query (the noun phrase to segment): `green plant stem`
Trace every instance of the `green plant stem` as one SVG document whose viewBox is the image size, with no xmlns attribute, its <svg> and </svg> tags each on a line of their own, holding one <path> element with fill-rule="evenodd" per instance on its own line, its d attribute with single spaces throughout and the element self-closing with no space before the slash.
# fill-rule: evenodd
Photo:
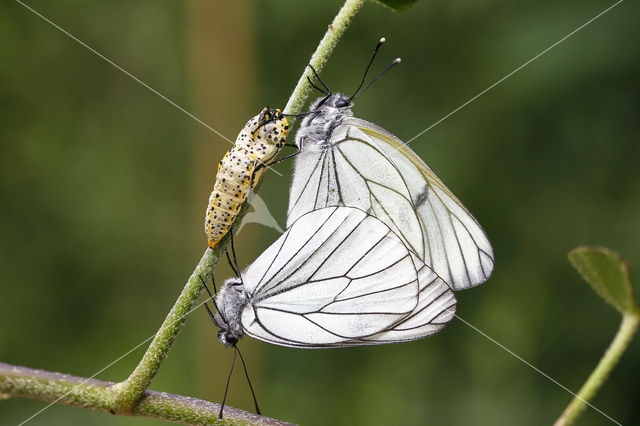
<svg viewBox="0 0 640 426">
<path fill-rule="evenodd" d="M 338 42 L 351 23 L 354 16 L 363 5 L 366 0 L 346 0 L 344 4 L 336 16 L 316 49 L 309 62 L 319 74 L 320 73 Z M 289 114 L 299 114 L 312 88 L 306 77 L 313 78 L 313 74 L 305 64 L 305 68 L 284 109 L 283 112 Z"/>
<path fill-rule="evenodd" d="M 224 241 L 215 250 L 207 249 L 186 284 L 177 300 L 162 324 L 138 365 L 126 380 L 115 385 L 112 389 L 115 395 L 115 404 L 118 412 L 126 412 L 130 411 L 149 386 L 176 339 L 196 301 L 199 297 L 203 289 L 202 279 L 206 280 L 213 270 L 223 253 L 223 249 L 228 242 Z"/>
<path fill-rule="evenodd" d="M 22 397 L 62 403 L 112 414 L 118 414 L 113 408 L 113 383 L 63 374 L 27 368 L 0 363 L 0 395 Z M 219 404 L 182 396 L 162 392 L 146 391 L 139 402 L 128 415 L 146 417 L 187 424 L 246 425 L 280 425 L 289 424 L 226 406 L 224 420 L 218 420 Z"/>
<path fill-rule="evenodd" d="M 203 289 L 200 277 L 208 277 L 213 271 L 224 252 L 228 243 L 229 234 L 213 249 L 207 249 L 170 312 L 137 367 L 126 380 L 114 386 L 115 400 L 118 412 L 125 413 L 132 410 L 134 406 L 149 386 L 172 346 L 195 302 L 199 297 Z M 341 37 L 350 24 L 354 16 L 366 0 L 346 0 L 343 6 L 338 13 L 311 58 L 310 62 L 319 73 Z M 306 78 L 308 70 L 306 67 L 290 98 L 284 111 L 295 115 L 301 111 L 310 91 L 311 87 Z M 230 232 L 234 232 L 247 210 L 246 201 Z"/>
<path fill-rule="evenodd" d="M 115 414 L 151 417 L 190 424 L 282 424 L 274 420 L 232 409 L 225 410 L 225 420 L 218 422 L 216 418 L 220 405 L 182 396 L 147 391 L 161 364 L 167 356 L 203 288 L 201 277 L 206 279 L 213 271 L 226 249 L 231 233 L 235 233 L 247 209 L 245 202 L 231 230 L 214 249 L 208 247 L 138 365 L 126 380 L 116 384 L 20 367 L 16 367 L 0 363 L 0 397 L 16 396 L 64 403 Z M 338 42 L 365 0 L 346 0 L 311 58 L 310 62 L 319 73 Z M 306 67 L 284 110 L 292 114 L 300 113 L 310 91 L 311 87 L 306 78 L 308 71 Z"/>
<path fill-rule="evenodd" d="M 574 424 L 586 407 L 586 402 L 590 401 L 607 378 L 610 373 L 615 366 L 626 349 L 637 329 L 640 322 L 640 313 L 637 312 L 624 314 L 619 330 L 600 361 L 580 390 L 555 423 L 554 426 L 564 426 Z"/>
</svg>

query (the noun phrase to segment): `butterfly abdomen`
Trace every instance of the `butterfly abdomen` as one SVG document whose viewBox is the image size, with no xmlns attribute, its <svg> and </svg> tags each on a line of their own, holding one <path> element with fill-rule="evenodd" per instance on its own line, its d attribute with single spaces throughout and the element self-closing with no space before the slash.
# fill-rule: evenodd
<svg viewBox="0 0 640 426">
<path fill-rule="evenodd" d="M 279 110 L 270 110 L 266 107 L 258 116 L 251 119 L 240 132 L 233 147 L 227 152 L 219 164 L 216 179 L 206 212 L 205 223 L 205 231 L 208 241 L 209 247 L 214 248 L 228 231 L 239 213 L 242 205 L 248 197 L 250 190 L 254 188 L 264 171 L 264 166 L 273 162 L 283 145 L 289 127 L 286 119 Z"/>
</svg>

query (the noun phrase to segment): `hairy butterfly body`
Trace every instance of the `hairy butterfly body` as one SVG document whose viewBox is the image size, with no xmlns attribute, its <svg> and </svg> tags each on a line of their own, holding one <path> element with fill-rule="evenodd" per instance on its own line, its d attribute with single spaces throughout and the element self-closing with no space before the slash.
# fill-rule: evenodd
<svg viewBox="0 0 640 426">
<path fill-rule="evenodd" d="M 216 179 L 206 212 L 205 223 L 205 231 L 210 248 L 214 248 L 230 228 L 238 214 L 241 206 L 264 173 L 265 167 L 272 163 L 281 149 L 284 145 L 289 126 L 288 122 L 279 109 L 274 110 L 265 107 L 261 113 L 249 120 L 239 134 L 234 145 L 225 155 L 219 164 Z"/>
</svg>

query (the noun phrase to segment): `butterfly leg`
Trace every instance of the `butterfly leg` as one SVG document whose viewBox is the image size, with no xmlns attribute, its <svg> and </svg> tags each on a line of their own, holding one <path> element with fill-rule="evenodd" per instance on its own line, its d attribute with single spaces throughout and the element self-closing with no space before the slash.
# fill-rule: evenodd
<svg viewBox="0 0 640 426">
<path fill-rule="evenodd" d="M 225 252 L 229 266 L 230 266 L 236 276 L 239 277 L 239 272 L 236 268 L 230 257 L 228 248 Z"/>
<path fill-rule="evenodd" d="M 210 299 L 215 307 L 217 312 L 219 313 L 223 323 L 228 326 L 226 319 L 223 315 L 216 302 L 214 294 L 218 292 L 215 284 L 215 280 L 213 274 L 211 276 L 213 285 L 214 293 L 212 293 L 206 284 L 206 281 L 201 275 L 200 278 L 205 289 L 209 295 Z M 221 327 L 216 320 L 214 314 L 209 307 L 205 301 L 204 306 L 210 318 L 214 325 Z"/>
<path fill-rule="evenodd" d="M 275 165 L 281 162 L 293 157 L 297 155 L 301 152 L 301 149 L 298 149 L 298 151 L 275 160 L 267 164 L 261 162 L 257 164 L 252 177 L 252 182 L 254 179 L 254 177 L 256 173 L 268 166 L 270 166 Z M 294 147 L 298 147 L 294 145 L 285 145 L 288 146 Z"/>
<path fill-rule="evenodd" d="M 299 150 L 294 153 L 287 155 L 276 160 L 269 164 L 270 165 L 274 165 L 279 163 L 283 161 L 293 157 L 297 155 L 302 151 L 300 150 Z M 261 163 L 259 166 L 264 164 Z"/>
<path fill-rule="evenodd" d="M 235 249 L 233 234 L 231 232 L 230 237 L 230 239 L 231 251 L 233 259 L 233 264 L 230 258 L 228 250 L 227 251 L 226 255 L 230 266 L 238 278 L 240 278 L 240 281 L 244 284 L 242 280 L 241 272 L 239 266 L 236 254 Z"/>
</svg>

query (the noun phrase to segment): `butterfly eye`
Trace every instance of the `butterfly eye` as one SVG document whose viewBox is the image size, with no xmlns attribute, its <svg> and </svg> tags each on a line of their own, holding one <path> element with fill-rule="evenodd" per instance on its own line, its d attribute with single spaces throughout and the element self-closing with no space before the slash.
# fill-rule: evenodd
<svg viewBox="0 0 640 426">
<path fill-rule="evenodd" d="M 238 341 L 237 337 L 227 330 L 220 330 L 218 333 L 218 338 L 220 342 L 227 346 L 229 345 L 234 346 L 236 345 Z"/>
<path fill-rule="evenodd" d="M 336 101 L 335 105 L 337 108 L 341 108 L 348 107 L 350 103 L 349 104 L 349 100 L 344 98 L 341 98 Z"/>
<path fill-rule="evenodd" d="M 226 334 L 225 332 L 225 337 L 226 343 L 232 345 L 230 346 L 234 346 L 237 344 L 238 340 L 231 332 L 227 332 Z"/>
</svg>

